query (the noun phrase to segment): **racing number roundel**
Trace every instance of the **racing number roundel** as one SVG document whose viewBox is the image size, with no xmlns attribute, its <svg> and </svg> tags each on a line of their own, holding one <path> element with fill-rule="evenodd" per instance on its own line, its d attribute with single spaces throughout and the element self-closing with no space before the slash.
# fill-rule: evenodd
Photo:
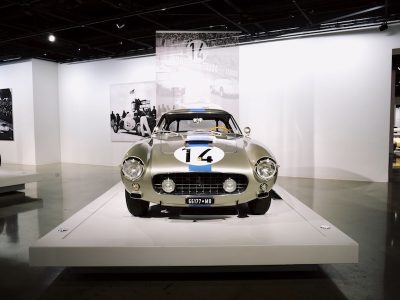
<svg viewBox="0 0 400 300">
<path fill-rule="evenodd" d="M 174 153 L 175 158 L 180 161 L 187 164 L 198 166 L 203 166 L 213 164 L 223 159 L 224 153 L 220 148 L 216 147 L 196 146 L 192 147 L 182 147 L 176 150 Z"/>
<path fill-rule="evenodd" d="M 187 52 L 189 59 L 190 59 L 195 62 L 201 62 L 205 60 L 207 55 L 207 45 L 205 41 L 199 40 L 192 40 L 188 42 L 186 46 L 188 51 Z"/>
</svg>

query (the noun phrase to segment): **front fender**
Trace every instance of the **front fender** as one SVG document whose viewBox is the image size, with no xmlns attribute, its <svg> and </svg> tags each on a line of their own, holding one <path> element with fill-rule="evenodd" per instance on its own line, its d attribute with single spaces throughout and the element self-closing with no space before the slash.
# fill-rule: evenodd
<svg viewBox="0 0 400 300">
<path fill-rule="evenodd" d="M 152 140 L 153 139 L 149 138 L 148 139 L 144 139 L 135 143 L 129 150 L 125 155 L 123 161 L 127 158 L 133 156 L 138 157 L 144 164 L 146 168 L 151 157 Z"/>
</svg>

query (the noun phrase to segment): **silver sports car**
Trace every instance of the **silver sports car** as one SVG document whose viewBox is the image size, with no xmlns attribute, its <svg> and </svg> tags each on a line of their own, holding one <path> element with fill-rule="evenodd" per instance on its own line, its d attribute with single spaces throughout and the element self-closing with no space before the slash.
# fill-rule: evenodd
<svg viewBox="0 0 400 300">
<path fill-rule="evenodd" d="M 271 201 L 270 192 L 277 178 L 279 167 L 270 151 L 249 137 L 250 129 L 246 127 L 244 136 L 232 115 L 223 110 L 209 109 L 183 109 L 168 112 L 163 115 L 154 130 L 152 136 L 135 143 L 125 156 L 121 168 L 121 177 L 126 190 L 125 194 L 127 207 L 130 213 L 135 216 L 145 216 L 148 211 L 150 202 L 173 209 L 187 207 L 208 207 L 231 206 L 242 207 L 247 205 L 250 213 L 255 214 L 264 214 L 268 211 Z"/>
</svg>

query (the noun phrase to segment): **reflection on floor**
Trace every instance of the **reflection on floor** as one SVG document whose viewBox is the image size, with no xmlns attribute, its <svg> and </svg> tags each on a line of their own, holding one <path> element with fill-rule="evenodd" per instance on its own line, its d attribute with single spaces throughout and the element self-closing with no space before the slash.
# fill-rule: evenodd
<svg viewBox="0 0 400 300">
<path fill-rule="evenodd" d="M 178 270 L 166 270 L 152 269 L 140 274 L 124 269 L 99 270 L 91 269 L 78 270 L 73 268 L 33 268 L 28 265 L 28 248 L 31 243 L 110 188 L 119 180 L 118 168 L 69 164 L 40 166 L 36 171 L 47 176 L 40 182 L 26 185 L 26 200 L 8 203 L 0 208 L 0 299 L 186 299 L 372 299 L 398 299 L 397 287 L 400 270 L 399 250 L 400 242 L 400 183 L 378 183 L 290 178 L 280 178 L 280 185 L 358 242 L 360 246 L 360 264 L 338 265 L 325 265 L 306 271 L 262 271 L 252 267 L 244 272 L 229 272 L 215 269 L 193 270 L 188 274 Z M 6 168 L 21 169 L 21 166 L 5 165 Z M 29 170 L 34 167 L 22 167 Z"/>
</svg>

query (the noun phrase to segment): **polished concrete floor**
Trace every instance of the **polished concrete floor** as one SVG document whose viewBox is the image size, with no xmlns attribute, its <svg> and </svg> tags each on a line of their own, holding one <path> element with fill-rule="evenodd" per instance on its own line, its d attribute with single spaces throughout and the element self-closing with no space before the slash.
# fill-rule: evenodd
<svg viewBox="0 0 400 300">
<path fill-rule="evenodd" d="M 400 183 L 380 183 L 290 178 L 280 178 L 279 184 L 359 243 L 360 249 L 360 259 L 358 264 L 348 264 L 309 266 L 305 268 L 245 268 L 235 269 L 229 268 L 183 269 L 149 269 L 143 270 L 119 268 L 112 269 L 80 268 L 50 268 L 30 267 L 28 260 L 28 246 L 119 181 L 118 168 L 111 167 L 65 164 L 39 166 L 36 171 L 41 174 L 41 182 L 26 185 L 25 194 L 11 194 L 0 198 L 0 299 L 399 299 L 400 261 Z M 37 168 L 28 166 L 6 165 L 1 168 L 33 170 Z"/>
</svg>

